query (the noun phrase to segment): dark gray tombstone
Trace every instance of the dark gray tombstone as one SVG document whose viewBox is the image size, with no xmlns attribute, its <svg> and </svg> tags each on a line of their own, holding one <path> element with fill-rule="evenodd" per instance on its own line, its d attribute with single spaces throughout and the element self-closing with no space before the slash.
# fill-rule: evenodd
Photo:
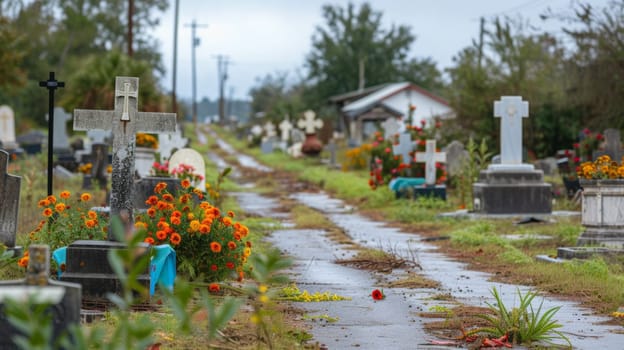
<svg viewBox="0 0 624 350">
<path fill-rule="evenodd" d="M 80 324 L 80 314 L 82 299 L 82 290 L 79 284 L 54 281 L 47 278 L 50 270 L 50 254 L 48 245 L 33 245 L 29 246 L 29 262 L 25 279 L 12 281 L 0 281 L 0 349 L 20 349 L 13 342 L 13 338 L 22 334 L 7 320 L 4 303 L 9 299 L 25 304 L 29 300 L 35 303 L 47 305 L 46 313 L 51 316 L 53 330 L 52 334 L 54 341 L 72 326 Z M 68 339 L 71 343 L 73 339 Z"/>
<path fill-rule="evenodd" d="M 272 138 L 267 138 L 261 142 L 261 150 L 263 154 L 268 154 L 273 152 L 274 145 L 273 140 Z"/>
<path fill-rule="evenodd" d="M 597 159 L 600 155 L 609 155 L 611 159 L 615 161 L 620 162 L 624 154 L 624 150 L 622 149 L 621 136 L 620 131 L 616 129 L 606 129 L 604 132 L 605 143 L 604 150 L 596 151 L 593 154 L 593 159 Z"/>
<path fill-rule="evenodd" d="M 4 244 L 10 250 L 15 251 L 16 255 L 21 255 L 21 247 L 16 247 L 15 245 L 20 196 L 21 177 L 7 174 L 9 154 L 5 151 L 0 149 L 0 239 L 0 243 Z"/>
</svg>

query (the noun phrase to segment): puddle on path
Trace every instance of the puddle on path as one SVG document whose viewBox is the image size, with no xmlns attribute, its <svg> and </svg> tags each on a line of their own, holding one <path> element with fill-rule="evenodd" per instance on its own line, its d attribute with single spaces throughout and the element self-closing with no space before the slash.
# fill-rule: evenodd
<svg viewBox="0 0 624 350">
<path fill-rule="evenodd" d="M 325 193 L 300 193 L 292 197 L 306 204 L 325 212 L 328 218 L 344 230 L 353 240 L 362 245 L 391 252 L 406 258 L 415 255 L 423 269 L 422 274 L 429 278 L 440 282 L 445 292 L 449 292 L 458 300 L 466 305 L 485 306 L 485 301 L 494 302 L 490 292 L 494 286 L 498 289 L 506 305 L 518 305 L 517 288 L 523 293 L 530 289 L 525 286 L 514 285 L 488 281 L 490 274 L 468 270 L 464 264 L 450 260 L 443 255 L 433 251 L 435 246 L 420 242 L 421 237 L 414 234 L 406 234 L 357 214 L 339 214 L 323 210 L 323 203 L 331 199 L 332 207 L 339 205 Z M 600 325 L 609 318 L 591 315 L 591 310 L 582 308 L 571 302 L 550 298 L 544 299 L 543 310 L 557 306 L 561 307 L 555 317 L 563 326 L 563 333 L 570 338 L 575 349 L 595 349 L 599 343 L 601 349 L 622 349 L 623 336 L 612 331 L 622 331 L 619 326 Z"/>
</svg>

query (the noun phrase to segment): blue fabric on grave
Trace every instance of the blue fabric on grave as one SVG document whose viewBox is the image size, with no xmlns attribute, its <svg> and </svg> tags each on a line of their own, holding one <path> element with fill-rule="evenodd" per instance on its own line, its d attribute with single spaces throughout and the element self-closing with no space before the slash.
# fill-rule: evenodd
<svg viewBox="0 0 624 350">
<path fill-rule="evenodd" d="M 395 192 L 400 191 L 407 187 L 411 187 L 423 185 L 425 182 L 425 178 L 418 178 L 402 177 L 399 177 L 392 179 L 389 184 L 390 189 L 394 191 Z"/>
<path fill-rule="evenodd" d="M 62 274 L 61 265 L 66 263 L 66 253 L 67 247 L 60 247 L 53 251 L 52 256 L 58 267 L 57 268 L 57 277 L 61 277 Z"/>
<path fill-rule="evenodd" d="M 173 290 L 174 283 L 176 276 L 176 252 L 169 244 L 154 246 L 155 253 L 150 264 L 150 295 L 153 295 L 157 284 L 169 290 Z"/>
<path fill-rule="evenodd" d="M 174 249 L 169 245 L 166 244 L 153 247 L 155 253 L 150 264 L 150 296 L 154 294 L 156 285 L 158 284 L 172 291 L 176 275 L 176 254 Z M 63 274 L 60 266 L 66 262 L 66 253 L 67 247 L 62 247 L 55 250 L 52 254 L 52 256 L 58 267 L 57 272 L 58 278 Z"/>
</svg>

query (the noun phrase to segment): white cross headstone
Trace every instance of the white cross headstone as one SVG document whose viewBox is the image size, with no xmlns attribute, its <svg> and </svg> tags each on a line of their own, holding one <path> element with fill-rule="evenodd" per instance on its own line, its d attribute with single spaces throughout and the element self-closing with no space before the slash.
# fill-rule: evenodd
<svg viewBox="0 0 624 350">
<path fill-rule="evenodd" d="M 269 139 L 277 135 L 275 126 L 271 121 L 267 121 L 263 127 L 265 132 L 266 138 Z"/>
<path fill-rule="evenodd" d="M 110 215 L 119 215 L 122 210 L 128 214 L 128 224 L 133 224 L 133 214 L 132 193 L 135 162 L 135 149 L 136 133 L 141 132 L 155 133 L 162 132 L 173 132 L 176 128 L 176 113 L 166 113 L 142 112 L 137 111 L 138 102 L 139 78 L 133 77 L 116 77 L 115 88 L 115 103 L 114 110 L 84 110 L 78 109 L 74 110 L 74 130 L 112 130 L 113 140 L 112 175 L 112 185 L 110 197 Z M 115 240 L 109 230 L 109 240 Z"/>
<path fill-rule="evenodd" d="M 12 149 L 17 147 L 16 141 L 15 130 L 15 125 L 14 112 L 10 107 L 6 105 L 2 105 L 0 108 L 0 141 L 5 149 Z"/>
<path fill-rule="evenodd" d="M 501 133 L 500 137 L 501 149 L 501 164 L 505 165 L 522 164 L 522 119 L 528 117 L 529 113 L 529 106 L 528 102 L 522 100 L 522 96 L 502 96 L 500 101 L 494 101 L 494 117 L 501 117 Z"/>
<path fill-rule="evenodd" d="M 257 137 L 261 135 L 263 130 L 261 126 L 257 125 L 254 125 L 250 130 L 252 134 L 256 137 Z"/>
<path fill-rule="evenodd" d="M 176 132 L 172 133 L 161 133 L 158 135 L 159 145 L 158 151 L 160 155 L 160 161 L 163 162 L 170 158 L 174 150 L 178 150 L 186 147 L 188 143 L 188 139 L 183 137 L 180 130 L 176 130 Z"/>
<path fill-rule="evenodd" d="M 390 139 L 400 131 L 401 126 L 395 118 L 391 117 L 387 119 L 381 124 L 381 125 L 384 130 L 384 139 L 388 140 L 389 139 Z"/>
<path fill-rule="evenodd" d="M 408 165 L 412 163 L 412 159 L 409 153 L 414 149 L 414 144 L 411 139 L 411 134 L 407 133 L 403 133 L 399 135 L 399 145 L 393 145 L 393 155 L 401 155 L 403 159 L 401 163 L 408 164 Z"/>
<path fill-rule="evenodd" d="M 289 141 L 290 136 L 290 132 L 293 128 L 292 124 L 288 119 L 284 119 L 279 125 L 279 129 L 281 130 L 281 140 L 285 142 Z"/>
<path fill-rule="evenodd" d="M 442 152 L 436 152 L 436 140 L 426 140 L 426 152 L 416 152 L 415 158 L 417 162 L 425 162 L 425 183 L 428 185 L 435 185 L 436 181 L 436 163 L 441 162 L 443 163 L 446 162 L 446 153 Z"/>
<path fill-rule="evenodd" d="M 205 184 L 206 170 L 205 163 L 204 159 L 200 153 L 190 148 L 184 148 L 177 151 L 170 157 L 169 162 L 169 173 L 173 173 L 172 171 L 180 166 L 181 164 L 193 167 L 192 173 L 200 176 L 201 180 L 197 183 L 192 184 L 201 191 L 205 191 Z"/>
<path fill-rule="evenodd" d="M 320 119 L 315 119 L 316 115 L 312 110 L 308 110 L 304 112 L 304 119 L 300 119 L 297 124 L 299 128 L 303 129 L 306 134 L 314 134 L 316 130 L 323 127 L 323 121 Z"/>
</svg>

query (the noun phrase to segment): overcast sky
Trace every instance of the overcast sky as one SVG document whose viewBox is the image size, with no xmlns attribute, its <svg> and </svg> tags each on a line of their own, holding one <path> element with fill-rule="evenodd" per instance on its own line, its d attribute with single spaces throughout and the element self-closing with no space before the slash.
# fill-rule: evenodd
<svg viewBox="0 0 624 350">
<path fill-rule="evenodd" d="M 325 25 L 321 12 L 322 5 L 328 3 L 346 6 L 349 1 L 343 0 L 180 0 L 178 38 L 178 64 L 177 95 L 189 99 L 192 94 L 191 71 L 191 29 L 189 25 L 194 20 L 205 27 L 197 28 L 197 37 L 202 41 L 196 49 L 197 89 L 198 99 L 205 96 L 213 100 L 218 96 L 217 65 L 216 55 L 226 55 L 230 61 L 226 91 L 227 98 L 232 88 L 234 98 L 249 98 L 248 92 L 256 83 L 256 78 L 278 71 L 289 71 L 293 79 L 297 73 L 303 74 L 304 60 L 311 47 L 311 39 L 316 27 Z M 452 66 L 452 57 L 478 37 L 480 16 L 490 19 L 496 16 L 521 16 L 533 25 L 561 35 L 561 23 L 551 21 L 544 23 L 538 17 L 549 8 L 558 13 L 571 13 L 573 0 L 368 0 L 373 9 L 383 13 L 382 22 L 385 28 L 393 24 L 410 26 L 416 39 L 411 48 L 410 57 L 431 57 L 441 69 Z M 172 83 L 174 0 L 170 0 L 171 7 L 160 16 L 161 22 L 154 36 L 159 40 L 167 72 L 161 83 L 167 91 L 171 91 Z M 596 6 L 602 6 L 609 0 L 587 0 Z M 364 1 L 351 1 L 358 6 Z"/>
</svg>

